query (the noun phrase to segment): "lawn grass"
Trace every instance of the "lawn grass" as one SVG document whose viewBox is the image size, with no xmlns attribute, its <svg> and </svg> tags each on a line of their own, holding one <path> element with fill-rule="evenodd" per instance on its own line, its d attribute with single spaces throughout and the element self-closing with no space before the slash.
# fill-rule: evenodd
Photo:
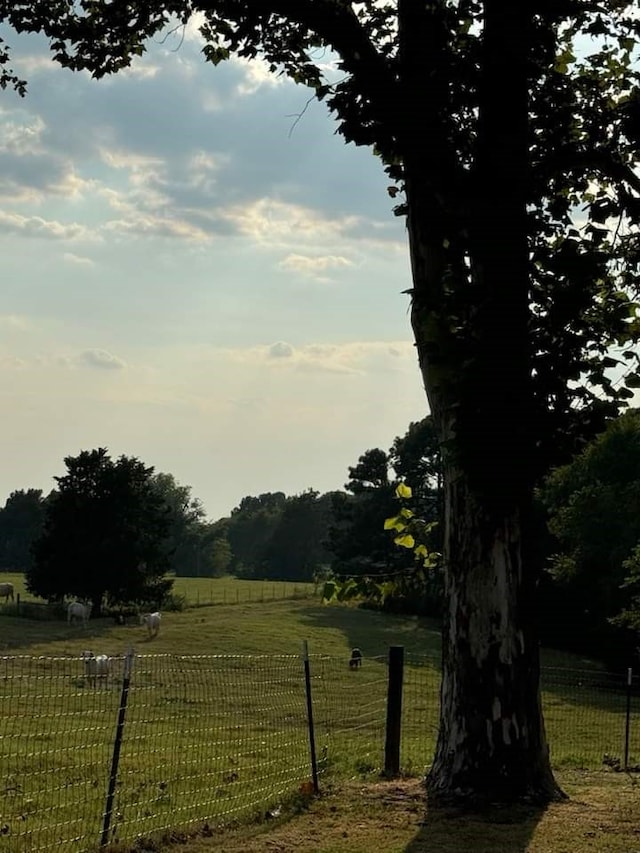
<svg viewBox="0 0 640 853">
<path fill-rule="evenodd" d="M 159 636 L 150 641 L 142 626 L 119 626 L 106 619 L 91 620 L 86 627 L 55 621 L 44 622 L 0 616 L 1 667 L 0 672 L 0 757 L 7 781 L 0 791 L 0 826 L 9 825 L 11 831 L 0 839 L 2 853 L 84 850 L 99 832 L 119 701 L 123 657 L 131 646 L 136 652 L 113 825 L 121 839 L 179 825 L 216 824 L 250 816 L 295 791 L 310 775 L 300 652 L 303 639 L 309 641 L 317 743 L 321 770 L 334 779 L 372 778 L 382 765 L 386 684 L 386 655 L 390 645 L 404 645 L 406 653 L 402 764 L 406 771 L 420 775 L 432 754 L 437 728 L 440 638 L 433 622 L 351 607 L 322 605 L 314 600 L 277 600 L 196 608 L 164 615 Z M 598 665 L 574 656 L 562 656 L 568 666 L 581 666 L 583 686 L 551 678 L 543 695 L 553 762 L 556 767 L 600 767 L 604 753 L 621 756 L 624 732 L 624 693 L 585 688 L 591 678 L 600 678 Z M 85 683 L 80 655 L 85 648 L 116 657 L 111 683 L 93 690 Z M 353 673 L 346 665 L 351 647 L 360 646 L 365 656 L 363 668 Z M 632 729 L 631 756 L 640 755 L 640 731 Z M 549 656 L 557 667 L 558 653 Z"/>
<path fill-rule="evenodd" d="M 625 775 L 583 771 L 563 771 L 558 779 L 571 798 L 565 802 L 553 804 L 544 810 L 524 807 L 495 809 L 481 813 L 465 813 L 430 805 L 419 780 L 369 781 L 343 782 L 327 789 L 305 809 L 285 812 L 282 819 L 188 837 L 166 837 L 151 849 L 174 853 L 252 853 L 312 851 L 316 853 L 459 853 L 576 853 L 635 853 L 638 849 L 638 822 L 640 815 L 640 785 Z M 112 853 L 132 853 L 140 848 L 123 845 Z"/>
<path fill-rule="evenodd" d="M 316 853 L 369 853 L 376 850 L 392 853 L 559 853 L 633 853 L 638 850 L 638 819 L 640 815 L 640 785 L 623 774 L 564 771 L 558 775 L 560 783 L 571 796 L 566 802 L 553 804 L 546 809 L 520 807 L 495 809 L 475 814 L 440 808 L 429 804 L 422 785 L 415 779 L 344 782 L 328 788 L 306 808 L 284 812 L 281 818 L 223 831 L 210 831 L 190 837 L 177 835 L 161 838 L 151 849 L 168 853 L 251 853 L 309 851 Z M 124 845 L 108 853 L 133 853 L 139 849 Z"/>
</svg>

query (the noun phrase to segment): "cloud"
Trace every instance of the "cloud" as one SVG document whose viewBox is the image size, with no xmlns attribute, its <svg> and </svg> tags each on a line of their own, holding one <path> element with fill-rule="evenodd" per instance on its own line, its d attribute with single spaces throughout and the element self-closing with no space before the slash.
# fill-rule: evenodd
<svg viewBox="0 0 640 853">
<path fill-rule="evenodd" d="M 88 349 L 81 353 L 77 361 L 82 365 L 93 368 L 106 369 L 122 369 L 126 368 L 126 363 L 121 359 L 102 349 Z"/>
<path fill-rule="evenodd" d="M 311 344 L 295 348 L 282 340 L 270 345 L 224 351 L 224 357 L 235 363 L 271 366 L 275 369 L 282 369 L 305 372 L 315 372 L 358 375 L 396 372 L 404 367 L 403 362 L 415 360 L 414 347 L 410 341 L 383 342 L 354 342 L 339 344 Z"/>
<path fill-rule="evenodd" d="M 0 329 L 24 331 L 30 329 L 32 324 L 28 318 L 22 315 L 8 314 L 0 315 Z"/>
<path fill-rule="evenodd" d="M 253 95 L 263 87 L 274 88 L 284 86 L 288 80 L 282 76 L 277 76 L 270 71 L 268 64 L 265 60 L 259 59 L 250 60 L 239 57 L 235 57 L 231 62 L 231 64 L 241 68 L 243 75 L 243 79 L 236 85 L 235 90 L 238 95 L 243 96 Z"/>
<path fill-rule="evenodd" d="M 312 209 L 304 206 L 280 201 L 272 198 L 264 197 L 242 205 L 236 205 L 222 211 L 221 216 L 232 223 L 240 234 L 251 237 L 256 241 L 272 245 L 300 242 L 305 240 L 313 242 L 336 240 L 344 228 L 355 223 L 357 216 L 345 216 L 341 218 L 326 218 Z"/>
<path fill-rule="evenodd" d="M 95 266 L 94 261 L 87 257 L 80 256 L 76 254 L 69 252 L 65 252 L 63 255 L 63 259 L 67 262 L 79 266 L 86 266 L 91 267 Z"/>
<path fill-rule="evenodd" d="M 291 358 L 294 354 L 294 348 L 288 343 L 280 341 L 272 345 L 271 346 L 268 351 L 268 356 L 271 358 Z"/>
<path fill-rule="evenodd" d="M 13 356 L 0 356 L 0 369 L 22 369 L 26 367 L 27 363 L 23 359 Z"/>
<path fill-rule="evenodd" d="M 47 220 L 37 216 L 25 216 L 15 213 L 10 213 L 0 210 L 0 233 L 14 234 L 27 237 L 39 237 L 47 239 L 76 240 L 90 237 L 90 233 L 86 227 L 77 223 L 64 224 L 54 220 Z"/>
<path fill-rule="evenodd" d="M 306 255 L 294 254 L 290 254 L 279 263 L 278 268 L 325 281 L 329 280 L 322 274 L 332 269 L 343 268 L 353 266 L 352 262 L 343 256 L 329 255 L 311 257 Z"/>
</svg>

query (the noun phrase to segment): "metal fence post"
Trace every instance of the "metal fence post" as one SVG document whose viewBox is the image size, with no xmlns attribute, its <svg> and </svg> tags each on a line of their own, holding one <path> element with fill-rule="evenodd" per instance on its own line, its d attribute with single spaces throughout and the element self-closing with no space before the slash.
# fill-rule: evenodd
<svg viewBox="0 0 640 853">
<path fill-rule="evenodd" d="M 624 769 L 628 771 L 629 759 L 630 724 L 631 710 L 631 703 L 632 685 L 633 671 L 630 666 L 627 670 L 627 682 L 626 705 L 625 728 L 624 764 Z"/>
<path fill-rule="evenodd" d="M 311 689 L 310 668 L 308 649 L 308 643 L 305 639 L 303 642 L 303 654 L 305 685 L 309 740 L 313 788 L 316 795 L 319 791 L 317 761 L 315 739 L 315 735 L 313 717 L 313 709 Z"/>
<path fill-rule="evenodd" d="M 389 777 L 398 776 L 400 771 L 400 751 L 402 704 L 404 653 L 404 646 L 391 646 L 389 650 L 388 667 L 388 682 L 384 770 L 385 775 Z"/>
<path fill-rule="evenodd" d="M 125 658 L 120 705 L 116 729 L 108 787 L 100 846 L 105 847 L 108 843 L 108 838 L 113 808 L 122 740 L 123 736 L 131 674 L 133 664 L 134 652 L 131 646 Z"/>
</svg>

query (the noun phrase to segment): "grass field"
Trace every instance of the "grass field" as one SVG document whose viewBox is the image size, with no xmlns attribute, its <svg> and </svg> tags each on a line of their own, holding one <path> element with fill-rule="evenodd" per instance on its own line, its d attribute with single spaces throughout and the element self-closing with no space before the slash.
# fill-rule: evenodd
<svg viewBox="0 0 640 853">
<path fill-rule="evenodd" d="M 271 601 L 280 599 L 313 597 L 316 592 L 315 586 L 311 583 L 278 581 L 254 581 L 238 579 L 229 575 L 221 578 L 174 577 L 173 593 L 183 596 L 189 606 Z M 20 595 L 21 601 L 30 602 L 42 601 L 26 590 L 24 575 L 17 573 L 0 573 L 0 580 L 13 583 L 15 592 Z"/>
<path fill-rule="evenodd" d="M 359 777 L 379 770 L 382 760 L 388 646 L 404 645 L 406 654 L 402 763 L 407 772 L 421 773 L 433 749 L 437 723 L 439 634 L 433 623 L 348 607 L 327 607 L 308 599 L 265 599 L 257 582 L 250 601 L 164 614 L 160 635 L 150 641 L 140 626 L 116 626 L 109 620 L 91 620 L 86 628 L 59 621 L 38 621 L 0 616 L 0 742 L 0 756 L 6 784 L 0 790 L 0 825 L 11 828 L 0 840 L 2 853 L 34 853 L 38 850 L 79 851 L 98 839 L 119 702 L 123 656 L 131 646 L 136 652 L 123 744 L 114 826 L 122 839 L 177 825 L 224 822 L 251 815 L 295 791 L 309 776 L 305 704 L 300 655 L 302 640 L 309 640 L 318 750 L 321 764 L 335 778 Z M 554 766 L 601 768 L 604 754 L 621 757 L 624 737 L 625 694 L 599 688 L 599 667 L 585 659 L 549 653 L 544 661 L 576 668 L 575 677 L 562 680 L 550 669 L 543 697 Z M 116 657 L 111 684 L 92 689 L 85 683 L 80 655 L 85 648 Z M 345 664 L 352 646 L 361 647 L 366 658 L 361 672 L 351 673 Z M 632 761 L 640 760 L 640 726 L 633 725 L 630 743 Z"/>
</svg>

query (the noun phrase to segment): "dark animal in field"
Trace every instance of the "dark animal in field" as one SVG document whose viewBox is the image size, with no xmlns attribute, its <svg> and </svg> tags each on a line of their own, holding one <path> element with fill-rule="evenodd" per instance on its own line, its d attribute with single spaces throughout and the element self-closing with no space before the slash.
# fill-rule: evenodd
<svg viewBox="0 0 640 853">
<path fill-rule="evenodd" d="M 354 648 L 351 652 L 351 656 L 349 662 L 349 669 L 355 669 L 360 668 L 362 664 L 362 651 L 358 648 Z"/>
</svg>

